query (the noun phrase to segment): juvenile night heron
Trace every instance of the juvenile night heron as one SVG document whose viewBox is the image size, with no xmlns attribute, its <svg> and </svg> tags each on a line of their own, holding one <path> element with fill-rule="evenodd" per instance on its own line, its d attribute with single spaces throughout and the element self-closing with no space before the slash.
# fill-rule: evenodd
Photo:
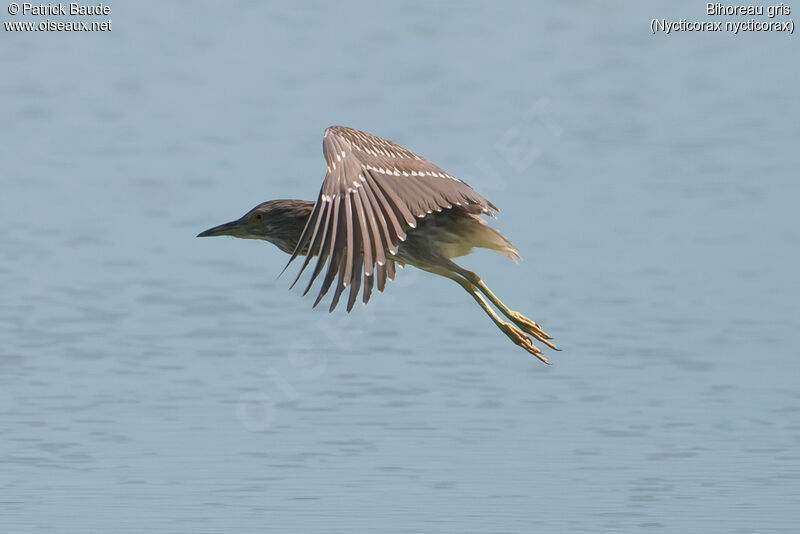
<svg viewBox="0 0 800 534">
<path fill-rule="evenodd" d="M 474 246 L 494 250 L 515 261 L 520 259 L 517 249 L 508 239 L 480 218 L 499 210 L 467 184 L 428 161 L 391 141 L 349 127 L 331 126 L 324 132 L 323 147 L 327 170 L 317 201 L 275 200 L 261 203 L 239 219 L 204 231 L 198 237 L 229 235 L 234 237 L 267 240 L 291 255 L 287 266 L 299 256 L 305 256 L 292 288 L 313 258 L 317 258 L 304 295 L 309 291 L 316 278 L 325 270 L 315 307 L 333 285 L 332 312 L 348 285 L 347 311 L 351 310 L 361 290 L 363 303 L 367 304 L 375 284 L 382 293 L 387 280 L 394 280 L 396 263 L 402 267 L 406 264 L 449 278 L 463 287 L 511 340 L 544 362 L 549 363 L 528 335 L 557 350 L 550 337 L 532 320 L 506 306 L 475 273 L 462 268 L 450 259 L 468 254 Z M 484 296 L 511 321 L 504 321 L 486 301 Z"/>
</svg>

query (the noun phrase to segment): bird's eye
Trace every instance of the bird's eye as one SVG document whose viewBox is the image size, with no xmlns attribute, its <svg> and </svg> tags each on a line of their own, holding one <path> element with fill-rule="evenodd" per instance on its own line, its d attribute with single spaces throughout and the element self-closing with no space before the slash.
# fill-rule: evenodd
<svg viewBox="0 0 800 534">
<path fill-rule="evenodd" d="M 263 218 L 263 214 L 259 213 L 258 212 L 255 216 L 255 219 L 259 221 L 261 221 Z"/>
</svg>

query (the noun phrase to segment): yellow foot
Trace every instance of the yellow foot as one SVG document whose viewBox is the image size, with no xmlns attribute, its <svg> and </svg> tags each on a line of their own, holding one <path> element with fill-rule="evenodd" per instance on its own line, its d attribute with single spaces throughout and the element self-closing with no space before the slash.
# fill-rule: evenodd
<svg viewBox="0 0 800 534">
<path fill-rule="evenodd" d="M 515 324 L 527 333 L 533 336 L 538 340 L 555 350 L 559 350 L 553 343 L 549 341 L 552 338 L 545 332 L 541 328 L 537 323 L 523 315 L 515 311 L 510 311 L 509 316 Z"/>
<path fill-rule="evenodd" d="M 550 363 L 542 354 L 541 350 L 532 343 L 531 339 L 522 332 L 509 323 L 503 323 L 501 329 L 514 343 L 523 348 L 543 362 L 549 365 Z"/>
</svg>

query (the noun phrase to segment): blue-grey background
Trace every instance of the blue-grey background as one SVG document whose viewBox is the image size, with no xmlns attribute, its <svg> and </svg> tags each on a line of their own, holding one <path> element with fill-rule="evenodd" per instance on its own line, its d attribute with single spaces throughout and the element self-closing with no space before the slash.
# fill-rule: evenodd
<svg viewBox="0 0 800 534">
<path fill-rule="evenodd" d="M 256 2 L 113 2 L 110 33 L 11 33 L 0 35 L 0 498 L 0 532 L 788 532 L 800 529 L 800 403 L 798 165 L 798 37 L 780 33 L 651 35 L 651 18 L 705 20 L 705 2 L 531 3 L 311 3 L 290 8 Z M 287 258 L 271 244 L 227 238 L 195 239 L 197 232 L 239 216 L 264 199 L 315 197 L 323 176 L 321 133 L 330 124 L 346 124 L 395 140 L 468 181 L 503 209 L 496 225 L 516 243 L 526 261 L 518 265 L 484 250 L 462 260 L 512 306 L 540 322 L 563 348 L 548 368 L 508 341 L 458 285 L 406 268 L 384 294 L 350 314 L 315 309 L 278 274 Z M 47 19 L 7 15 L 4 3 L 2 21 Z"/>
</svg>

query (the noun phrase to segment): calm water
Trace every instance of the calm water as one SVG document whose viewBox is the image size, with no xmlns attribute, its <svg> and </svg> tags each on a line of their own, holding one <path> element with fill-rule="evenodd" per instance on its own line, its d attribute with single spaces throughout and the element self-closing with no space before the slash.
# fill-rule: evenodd
<svg viewBox="0 0 800 534">
<path fill-rule="evenodd" d="M 705 4 L 644 2 L 626 5 L 506 6 L 507 11 L 457 2 L 390 7 L 324 4 L 294 12 L 250 4 L 113 2 L 111 33 L 9 33 L 0 37 L 0 160 L 0 288 L 0 532 L 54 532 L 788 532 L 800 529 L 800 402 L 798 164 L 798 37 L 779 34 L 649 34 L 651 17 L 702 19 Z M 506 340 L 457 285 L 406 268 L 385 293 L 349 315 L 309 309 L 312 301 L 286 289 L 291 277 L 275 279 L 287 258 L 273 246 L 253 241 L 193 238 L 200 230 L 237 217 L 264 199 L 314 197 L 322 178 L 321 134 L 328 124 L 347 124 L 394 139 L 465 179 L 504 210 L 496 223 L 519 247 L 525 260 L 520 266 L 484 251 L 465 258 L 509 304 L 538 320 L 564 349 L 547 368 Z"/>
</svg>

